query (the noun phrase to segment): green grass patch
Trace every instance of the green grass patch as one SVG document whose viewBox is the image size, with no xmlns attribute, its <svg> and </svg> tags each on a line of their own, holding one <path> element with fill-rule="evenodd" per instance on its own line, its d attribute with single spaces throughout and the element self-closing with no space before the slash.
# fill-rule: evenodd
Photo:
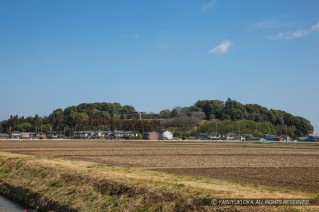
<svg viewBox="0 0 319 212">
<path fill-rule="evenodd" d="M 273 187 L 268 187 L 267 190 L 269 193 L 275 193 L 280 191 L 280 189 Z"/>
<path fill-rule="evenodd" d="M 185 187 L 185 184 L 179 183 L 181 184 L 176 184 L 177 189 L 178 188 L 182 188 Z"/>
<path fill-rule="evenodd" d="M 54 187 L 61 187 L 63 184 L 61 180 L 59 179 L 54 179 L 49 181 L 49 186 Z"/>
<path fill-rule="evenodd" d="M 21 160 L 19 160 L 15 165 L 15 169 L 17 169 L 21 168 L 24 164 L 25 163 Z"/>
<path fill-rule="evenodd" d="M 46 178 L 49 174 L 50 173 L 46 170 L 41 170 L 40 173 L 40 175 L 42 179 Z"/>
<path fill-rule="evenodd" d="M 207 196 L 202 199 L 205 205 L 206 204 L 210 204 L 212 200 L 213 199 L 215 198 L 208 196 Z"/>
<path fill-rule="evenodd" d="M 113 206 L 118 206 L 119 201 L 118 197 L 114 196 L 108 196 L 107 201 L 108 202 L 103 203 L 106 205 L 104 207 L 108 205 Z"/>
<path fill-rule="evenodd" d="M 96 167 L 97 166 L 91 165 L 89 165 L 85 168 L 91 169 Z"/>
<path fill-rule="evenodd" d="M 0 178 L 6 177 L 12 170 L 10 168 L 6 167 L 5 168 L 1 168 L 0 171 Z"/>
</svg>

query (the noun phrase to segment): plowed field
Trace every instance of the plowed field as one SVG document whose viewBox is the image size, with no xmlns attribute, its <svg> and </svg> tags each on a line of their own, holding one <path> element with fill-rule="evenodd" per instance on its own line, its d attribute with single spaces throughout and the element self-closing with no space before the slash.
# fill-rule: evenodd
<svg viewBox="0 0 319 212">
<path fill-rule="evenodd" d="M 281 143 L 239 143 L 191 142 L 171 142 L 119 141 L 115 142 L 103 141 L 73 141 L 0 141 L 0 151 L 34 155 L 40 155 L 54 157 L 60 157 L 70 159 L 100 162 L 117 166 L 121 166 L 138 167 L 148 169 L 152 169 L 184 175 L 204 176 L 242 183 L 271 186 L 285 189 L 309 192 L 314 193 L 318 193 L 319 189 L 319 144 Z"/>
</svg>

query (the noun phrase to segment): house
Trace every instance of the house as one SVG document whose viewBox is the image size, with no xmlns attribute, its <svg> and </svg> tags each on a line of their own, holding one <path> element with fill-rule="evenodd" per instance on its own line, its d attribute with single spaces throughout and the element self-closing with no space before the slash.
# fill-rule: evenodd
<svg viewBox="0 0 319 212">
<path fill-rule="evenodd" d="M 104 131 L 104 138 L 107 139 L 111 139 L 113 135 L 112 131 Z"/>
<path fill-rule="evenodd" d="M 36 137 L 36 134 L 32 132 L 22 132 L 20 133 L 21 137 L 20 135 L 21 139 L 31 139 Z"/>
<path fill-rule="evenodd" d="M 54 139 L 58 138 L 58 134 L 59 135 L 57 131 L 48 131 L 47 134 L 47 138 L 50 139 Z"/>
<path fill-rule="evenodd" d="M 226 138 L 224 139 L 229 140 L 237 140 L 238 139 L 238 135 L 234 133 L 227 133 L 226 136 Z"/>
<path fill-rule="evenodd" d="M 253 135 L 251 134 L 244 134 L 242 135 L 243 139 L 243 140 L 248 141 L 250 141 L 255 140 Z"/>
<path fill-rule="evenodd" d="M 257 135 L 251 135 L 253 136 L 248 139 L 251 141 L 259 141 L 264 137 Z M 247 141 L 247 136 L 246 139 Z"/>
<path fill-rule="evenodd" d="M 169 131 L 165 130 L 167 131 L 161 131 L 160 134 L 160 138 L 163 140 L 172 140 L 173 138 L 173 133 Z"/>
<path fill-rule="evenodd" d="M 8 139 L 9 138 L 9 134 L 5 133 L 0 133 L 0 139 Z"/>
<path fill-rule="evenodd" d="M 309 137 L 298 137 L 298 141 L 304 141 Z"/>
<path fill-rule="evenodd" d="M 96 131 L 93 136 L 94 139 L 104 139 L 106 136 L 105 135 L 112 132 L 107 131 Z"/>
<path fill-rule="evenodd" d="M 210 133 L 210 140 L 224 140 L 225 138 L 226 137 L 221 134 L 217 132 L 212 132 L 214 133 Z"/>
<path fill-rule="evenodd" d="M 160 133 L 156 132 L 157 131 L 153 131 L 151 132 L 144 132 L 143 135 L 143 139 L 146 140 L 160 140 Z"/>
<path fill-rule="evenodd" d="M 200 133 L 199 135 L 199 139 L 202 140 L 209 140 L 210 138 L 210 133 Z"/>
<path fill-rule="evenodd" d="M 112 137 L 117 140 L 125 138 L 124 137 L 124 131 L 116 131 L 118 130 L 114 131 L 113 130 Z"/>
<path fill-rule="evenodd" d="M 42 132 L 38 132 L 37 134 L 36 132 L 36 138 L 41 139 L 46 139 L 47 137 L 46 138 L 46 133 Z"/>
<path fill-rule="evenodd" d="M 73 133 L 73 138 L 78 139 L 89 139 L 94 138 L 95 132 L 93 131 L 77 131 Z"/>
<path fill-rule="evenodd" d="M 201 140 L 223 140 L 225 139 L 225 135 L 218 133 L 215 132 L 211 133 L 200 133 L 199 138 Z"/>
<path fill-rule="evenodd" d="M 21 133 L 16 131 L 15 131 L 10 134 L 10 138 L 15 139 L 20 139 L 21 137 Z"/>
<path fill-rule="evenodd" d="M 138 137 L 138 133 L 134 131 L 125 131 L 123 137 L 126 139 L 136 139 Z"/>
<path fill-rule="evenodd" d="M 72 136 L 74 140 L 75 139 L 78 139 L 79 135 L 79 133 L 77 132 L 73 132 Z"/>
</svg>

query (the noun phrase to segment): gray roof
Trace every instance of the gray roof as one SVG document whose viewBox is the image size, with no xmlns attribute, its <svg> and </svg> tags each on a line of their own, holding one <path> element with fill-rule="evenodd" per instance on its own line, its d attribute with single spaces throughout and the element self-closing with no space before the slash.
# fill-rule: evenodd
<svg viewBox="0 0 319 212">
<path fill-rule="evenodd" d="M 9 137 L 9 134 L 5 133 L 0 133 L 0 136 L 5 137 Z"/>
</svg>

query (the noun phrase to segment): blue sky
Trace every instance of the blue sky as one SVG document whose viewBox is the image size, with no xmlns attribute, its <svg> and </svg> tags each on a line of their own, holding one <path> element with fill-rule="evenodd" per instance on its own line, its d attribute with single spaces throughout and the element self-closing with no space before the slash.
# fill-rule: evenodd
<svg viewBox="0 0 319 212">
<path fill-rule="evenodd" d="M 102 102 L 116 102 L 133 105 L 140 111 L 157 112 L 166 108 L 171 109 L 177 106 L 189 106 L 202 99 L 218 99 L 225 100 L 229 97 L 243 103 L 256 103 L 269 108 L 284 110 L 295 115 L 307 117 L 318 130 L 319 126 L 319 101 L 318 97 L 319 81 L 319 0 L 269 0 L 259 1 L 243 0 L 239 1 L 225 0 L 165 0 L 161 1 L 141 0 L 111 0 L 107 1 L 61 0 L 0 0 L 0 120 L 6 119 L 12 114 L 25 115 L 48 115 L 55 109 L 83 103 Z"/>
</svg>

